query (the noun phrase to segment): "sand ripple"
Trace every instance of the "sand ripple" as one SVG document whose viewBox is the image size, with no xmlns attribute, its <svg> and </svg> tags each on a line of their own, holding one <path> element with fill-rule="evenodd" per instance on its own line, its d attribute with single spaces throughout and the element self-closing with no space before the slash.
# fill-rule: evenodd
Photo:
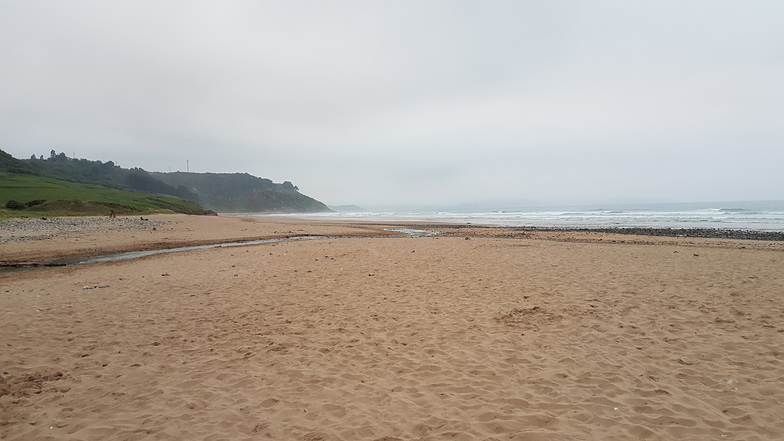
<svg viewBox="0 0 784 441">
<path fill-rule="evenodd" d="M 8 439 L 116 439 L 469 440 L 779 439 L 784 430 L 784 362 L 783 254 L 770 251 L 642 245 L 567 243 L 512 239 L 430 237 L 413 239 L 355 239 L 280 243 L 241 249 L 215 249 L 78 268 L 58 268 L 2 278 L 2 368 L 5 372 L 0 395 L 0 437 Z M 83 286 L 107 286 L 86 291 Z"/>
</svg>

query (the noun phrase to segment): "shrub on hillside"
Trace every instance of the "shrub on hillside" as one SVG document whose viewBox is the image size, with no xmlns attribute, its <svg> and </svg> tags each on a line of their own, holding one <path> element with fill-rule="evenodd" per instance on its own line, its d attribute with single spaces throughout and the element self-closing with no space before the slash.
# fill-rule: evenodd
<svg viewBox="0 0 784 441">
<path fill-rule="evenodd" d="M 40 199 L 38 200 L 33 200 L 25 203 L 24 205 L 28 207 L 31 207 L 42 204 L 42 203 L 46 202 L 46 200 Z"/>
<path fill-rule="evenodd" d="M 14 200 L 9 200 L 5 205 L 6 208 L 14 210 L 20 210 L 25 208 L 25 204 L 22 203 Z"/>
</svg>

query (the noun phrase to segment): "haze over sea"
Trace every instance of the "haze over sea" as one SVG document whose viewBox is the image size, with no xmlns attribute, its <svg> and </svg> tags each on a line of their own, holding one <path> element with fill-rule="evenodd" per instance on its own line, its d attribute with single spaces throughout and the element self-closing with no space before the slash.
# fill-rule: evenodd
<svg viewBox="0 0 784 441">
<path fill-rule="evenodd" d="M 709 228 L 739 230 L 777 231 L 784 232 L 784 201 L 744 201 L 736 202 L 670 203 L 642 204 L 529 207 L 484 206 L 480 207 L 463 206 L 447 208 L 401 208 L 360 211 L 346 210 L 333 213 L 301 214 L 290 215 L 294 217 L 360 221 L 396 221 L 468 223 L 474 224 L 519 227 L 530 226 L 539 227 L 598 228 L 624 227 L 673 228 Z"/>
</svg>

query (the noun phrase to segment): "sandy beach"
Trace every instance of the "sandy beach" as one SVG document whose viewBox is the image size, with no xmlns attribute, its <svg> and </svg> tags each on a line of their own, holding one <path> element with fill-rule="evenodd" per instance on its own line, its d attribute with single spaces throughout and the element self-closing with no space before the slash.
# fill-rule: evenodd
<svg viewBox="0 0 784 441">
<path fill-rule="evenodd" d="M 36 263 L 123 251 L 278 237 L 331 236 L 327 238 L 169 253 L 131 260 L 0 273 L 0 439 L 9 440 L 469 440 L 763 440 L 784 439 L 784 244 L 777 242 L 665 238 L 565 232 L 523 233 L 498 229 L 429 226 L 444 234 L 427 237 L 389 237 L 384 225 L 302 221 L 278 218 L 159 216 L 114 227 L 102 220 L 65 230 L 47 229 L 44 221 L 35 228 L 6 224 L 0 244 L 0 261 L 5 264 Z"/>
</svg>

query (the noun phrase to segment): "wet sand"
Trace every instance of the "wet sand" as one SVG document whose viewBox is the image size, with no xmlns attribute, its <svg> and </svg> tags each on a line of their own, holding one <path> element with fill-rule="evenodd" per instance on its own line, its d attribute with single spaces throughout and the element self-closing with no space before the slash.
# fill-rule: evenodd
<svg viewBox="0 0 784 441">
<path fill-rule="evenodd" d="M 173 253 L 134 260 L 0 274 L 0 438 L 76 440 L 256 439 L 315 440 L 548 440 L 709 439 L 758 440 L 780 439 L 784 429 L 784 254 L 781 243 L 663 238 L 561 232 L 525 233 L 496 229 L 432 227 L 445 233 L 434 237 L 325 239 Z M 0 244 L 3 261 L 45 261 L 62 256 L 177 244 L 299 235 L 367 235 L 382 232 L 384 226 L 297 221 L 173 216 L 150 218 L 159 225 L 151 231 L 82 231 Z"/>
</svg>

